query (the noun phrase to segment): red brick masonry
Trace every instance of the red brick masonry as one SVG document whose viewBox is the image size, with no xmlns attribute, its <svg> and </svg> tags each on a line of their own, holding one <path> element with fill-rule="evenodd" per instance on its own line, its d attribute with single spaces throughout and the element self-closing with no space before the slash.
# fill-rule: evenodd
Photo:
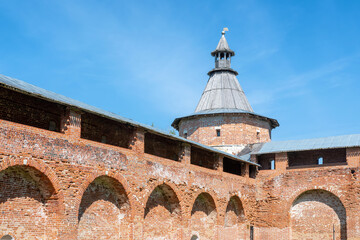
<svg viewBox="0 0 360 240">
<path fill-rule="evenodd" d="M 147 129 L 133 129 L 127 126 L 116 128 L 116 124 L 105 119 L 89 118 L 82 111 L 41 103 L 33 104 L 27 101 L 23 104 L 31 106 L 34 110 L 15 112 L 16 103 L 1 105 L 0 136 L 0 236 L 9 235 L 17 239 L 190 239 L 250 239 L 250 229 L 254 228 L 254 239 L 332 239 L 334 233 L 336 239 L 360 239 L 360 197 L 359 170 L 360 148 L 349 148 L 345 150 L 345 161 L 339 164 L 309 167 L 289 167 L 287 153 L 275 154 L 276 170 L 260 170 L 254 179 L 249 177 L 249 164 L 245 165 L 240 175 L 223 172 L 223 156 L 214 156 L 208 151 L 204 161 L 201 151 L 196 149 L 197 155 L 191 154 L 192 146 L 152 136 L 146 140 Z M 46 130 L 50 121 L 57 123 L 54 131 Z M 103 131 L 96 134 L 91 133 L 102 127 Z M 81 132 L 85 125 L 88 132 Z"/>
</svg>

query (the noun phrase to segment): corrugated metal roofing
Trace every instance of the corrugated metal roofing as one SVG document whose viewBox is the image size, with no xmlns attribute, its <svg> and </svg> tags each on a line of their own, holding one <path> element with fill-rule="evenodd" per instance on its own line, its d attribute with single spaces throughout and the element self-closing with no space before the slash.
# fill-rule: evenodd
<svg viewBox="0 0 360 240">
<path fill-rule="evenodd" d="M 360 134 L 352 134 L 354 135 L 334 136 L 330 137 L 309 139 L 299 140 L 277 141 L 273 141 L 264 143 L 260 150 L 256 152 L 252 152 L 252 154 L 259 154 L 274 153 L 285 152 L 302 151 L 311 150 L 328 149 L 337 148 L 356 147 L 360 147 Z"/>
<path fill-rule="evenodd" d="M 11 78 L 4 75 L 0 74 L 0 85 L 29 95 L 47 100 L 53 102 L 59 103 L 68 106 L 74 107 L 82 110 L 88 112 L 107 118 L 117 121 L 129 124 L 136 127 L 140 127 L 145 129 L 149 131 L 178 141 L 185 142 L 203 149 L 213 152 L 221 154 L 228 157 L 232 159 L 238 160 L 249 163 L 253 165 L 259 165 L 252 162 L 243 159 L 243 158 L 227 153 L 205 145 L 180 137 L 152 127 L 118 115 L 108 111 L 103 110 L 70 98 L 64 96 L 41 88 L 17 79 Z"/>
<path fill-rule="evenodd" d="M 195 113 L 200 112 L 205 110 L 222 109 L 238 109 L 250 112 L 254 112 L 249 102 L 234 73 L 227 71 L 221 71 L 219 72 L 214 72 L 210 77 L 204 91 L 196 108 Z"/>
</svg>

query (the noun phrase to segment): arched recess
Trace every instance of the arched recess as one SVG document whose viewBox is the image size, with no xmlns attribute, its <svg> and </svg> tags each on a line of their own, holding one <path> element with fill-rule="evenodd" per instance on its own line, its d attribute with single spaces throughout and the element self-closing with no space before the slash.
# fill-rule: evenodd
<svg viewBox="0 0 360 240">
<path fill-rule="evenodd" d="M 241 201 L 239 197 L 237 196 L 232 196 L 229 200 L 227 206 L 225 214 L 225 223 L 224 221 L 225 228 L 223 232 L 222 233 L 222 238 L 225 239 L 243 239 L 240 237 L 245 237 L 246 231 L 246 220 L 243 206 Z"/>
<path fill-rule="evenodd" d="M 13 237 L 9 235 L 6 235 L 1 238 L 0 239 L 1 240 L 13 240 L 14 238 Z"/>
<path fill-rule="evenodd" d="M 169 185 L 165 184 L 159 185 L 153 190 L 148 198 L 144 212 L 144 239 L 181 239 L 181 217 L 182 219 L 181 211 L 180 202 L 175 192 Z"/>
<path fill-rule="evenodd" d="M 200 239 L 215 239 L 216 237 L 217 214 L 216 205 L 214 200 L 210 194 L 204 192 L 199 194 L 194 202 L 191 213 L 191 222 L 190 224 L 192 232 L 197 232 Z"/>
<path fill-rule="evenodd" d="M 34 167 L 26 165 L 13 165 L 8 167 L 0 172 L 0 236 L 11 233 L 11 237 L 18 239 L 31 239 L 35 236 L 40 239 L 58 239 L 57 233 L 59 228 L 59 218 L 61 221 L 61 208 L 59 198 L 59 194 L 55 189 L 53 184 L 47 176 L 42 172 Z"/>
<path fill-rule="evenodd" d="M 198 236 L 194 234 L 194 236 L 193 234 L 190 240 L 199 240 Z"/>
<path fill-rule="evenodd" d="M 78 215 L 78 239 L 129 239 L 131 230 L 131 212 L 129 200 L 126 192 L 122 184 L 117 180 L 108 176 L 99 176 L 92 181 L 85 190 L 80 203 Z"/>
<path fill-rule="evenodd" d="M 347 233 L 346 210 L 339 198 L 330 192 L 323 190 L 309 190 L 297 196 L 291 207 L 290 213 L 291 239 L 295 240 L 302 239 L 311 239 L 315 240 L 330 239 L 342 240 L 347 238 Z"/>
</svg>

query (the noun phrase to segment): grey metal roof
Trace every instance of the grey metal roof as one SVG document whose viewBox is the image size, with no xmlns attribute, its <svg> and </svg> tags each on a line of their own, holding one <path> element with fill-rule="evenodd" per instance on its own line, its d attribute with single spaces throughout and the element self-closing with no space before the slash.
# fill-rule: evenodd
<svg viewBox="0 0 360 240">
<path fill-rule="evenodd" d="M 41 88 L 17 79 L 16 79 L 0 74 L 0 86 L 20 92 L 29 95 L 49 101 L 80 109 L 84 111 L 120 122 L 145 129 L 150 132 L 161 135 L 165 137 L 187 143 L 194 146 L 216 153 L 223 155 L 232 159 L 248 163 L 254 165 L 261 166 L 254 163 L 243 159 L 243 158 L 233 155 L 211 147 L 186 139 L 166 132 L 152 127 L 121 116 L 105 110 L 100 109 L 95 107 L 70 98 L 64 96 Z"/>
<path fill-rule="evenodd" d="M 217 72 L 214 72 L 210 77 L 204 91 L 196 108 L 195 112 L 200 112 L 205 110 L 222 109 L 237 109 L 246 111 L 253 112 L 253 110 L 249 102 L 234 73 L 229 71 L 221 71 Z"/>
<path fill-rule="evenodd" d="M 204 91 L 196 108 L 194 113 L 183 117 L 177 118 L 173 121 L 172 126 L 179 131 L 179 124 L 182 119 L 199 116 L 200 115 L 231 113 L 242 113 L 249 114 L 263 118 L 264 118 L 270 121 L 272 128 L 279 126 L 279 123 L 274 119 L 265 117 L 254 113 L 252 108 L 236 76 L 238 73 L 229 66 L 226 67 L 215 65 L 215 68 L 211 70 L 208 74 L 210 76 Z M 222 31 L 222 36 L 217 46 L 216 50 L 212 52 L 213 57 L 217 51 L 228 52 L 234 53 L 229 47 L 229 46 L 224 35 L 226 31 Z"/>
<path fill-rule="evenodd" d="M 220 39 L 218 44 L 216 48 L 211 54 L 213 56 L 218 52 L 228 52 L 232 54 L 233 57 L 235 54 L 235 52 L 231 50 L 229 46 L 225 37 L 225 33 L 223 30 L 222 35 L 222 37 Z"/>
<path fill-rule="evenodd" d="M 360 134 L 352 134 L 354 135 L 334 136 L 330 137 L 309 139 L 299 140 L 277 141 L 273 141 L 265 143 L 262 143 L 262 146 L 260 150 L 252 152 L 252 154 L 259 154 L 274 153 L 285 152 L 302 151 L 309 150 L 330 149 L 337 148 L 356 147 L 360 147 Z"/>
<path fill-rule="evenodd" d="M 178 125 L 182 119 L 200 116 L 204 115 L 221 114 L 248 114 L 261 118 L 265 119 L 269 121 L 270 121 L 272 128 L 278 127 L 279 125 L 278 121 L 275 119 L 266 117 L 262 115 L 247 111 L 239 109 L 212 109 L 210 110 L 206 110 L 198 112 L 182 117 L 177 118 L 173 121 L 172 126 L 176 129 L 178 130 L 179 126 Z"/>
</svg>

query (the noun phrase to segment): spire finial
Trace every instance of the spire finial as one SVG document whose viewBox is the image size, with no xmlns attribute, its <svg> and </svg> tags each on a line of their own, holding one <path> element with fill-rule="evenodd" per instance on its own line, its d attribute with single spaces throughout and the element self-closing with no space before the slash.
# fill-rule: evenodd
<svg viewBox="0 0 360 240">
<path fill-rule="evenodd" d="M 222 35 L 225 35 L 225 32 L 230 30 L 226 27 L 224 29 L 223 27 Z"/>
</svg>

